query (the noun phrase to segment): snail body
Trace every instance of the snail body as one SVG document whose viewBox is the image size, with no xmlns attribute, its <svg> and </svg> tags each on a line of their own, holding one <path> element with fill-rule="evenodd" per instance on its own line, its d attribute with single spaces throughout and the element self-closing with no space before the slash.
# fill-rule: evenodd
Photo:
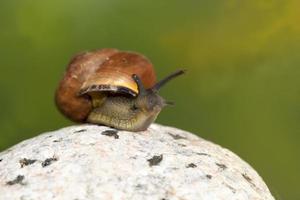
<svg viewBox="0 0 300 200">
<path fill-rule="evenodd" d="M 167 82 L 177 76 L 183 74 L 182 70 L 177 71 L 164 79 L 156 83 L 155 71 L 149 60 L 142 55 L 137 53 L 120 51 L 116 49 L 102 49 L 77 55 L 71 61 L 62 80 L 61 81 L 55 95 L 56 104 L 59 110 L 68 118 L 76 122 L 85 122 L 104 125 L 119 129 L 131 131 L 139 131 L 146 130 L 149 126 L 156 118 L 164 106 L 168 105 L 168 102 L 158 95 L 158 90 Z"/>
</svg>

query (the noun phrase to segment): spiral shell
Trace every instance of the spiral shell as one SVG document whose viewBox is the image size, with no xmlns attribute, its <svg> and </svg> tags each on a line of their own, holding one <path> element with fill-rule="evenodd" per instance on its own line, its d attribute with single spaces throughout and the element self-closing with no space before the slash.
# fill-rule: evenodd
<svg viewBox="0 0 300 200">
<path fill-rule="evenodd" d="M 145 87 L 148 88 L 152 87 L 155 83 L 155 75 L 152 64 L 143 56 L 139 54 L 130 52 L 119 52 L 107 58 L 107 60 L 96 70 L 94 74 L 87 79 L 83 84 L 80 90 L 80 95 L 85 94 L 90 92 L 101 91 L 106 91 L 128 93 L 134 96 L 138 95 L 138 90 L 136 82 L 132 79 L 132 75 L 135 74 L 139 76 L 142 80 Z"/>
<path fill-rule="evenodd" d="M 55 101 L 58 108 L 65 116 L 74 121 L 79 122 L 84 122 L 93 108 L 90 96 L 91 93 L 104 92 L 124 93 L 136 96 L 139 91 L 136 83 L 132 78 L 133 73 L 134 74 L 138 75 L 146 88 L 150 88 L 155 84 L 156 80 L 155 72 L 151 63 L 147 58 L 140 54 L 131 52 L 120 51 L 116 49 L 103 49 L 90 52 L 86 52 L 75 56 L 70 62 L 67 68 L 64 76 L 60 83 L 55 95 Z"/>
</svg>

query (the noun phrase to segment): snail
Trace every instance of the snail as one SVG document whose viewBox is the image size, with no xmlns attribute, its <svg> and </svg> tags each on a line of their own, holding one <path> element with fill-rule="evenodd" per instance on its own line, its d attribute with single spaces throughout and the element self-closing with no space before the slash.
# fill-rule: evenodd
<svg viewBox="0 0 300 200">
<path fill-rule="evenodd" d="M 82 53 L 77 55 L 70 61 L 63 78 L 60 82 L 55 94 L 55 100 L 57 107 L 66 117 L 75 122 L 84 122 L 104 125 L 118 129 L 130 131 L 139 131 L 146 130 L 157 117 L 160 112 L 165 106 L 172 103 L 163 99 L 158 93 L 159 89 L 172 79 L 184 73 L 184 70 L 179 70 L 169 75 L 157 83 L 153 66 L 147 58 L 138 53 L 122 51 L 115 49 L 103 49 L 94 51 Z"/>
</svg>

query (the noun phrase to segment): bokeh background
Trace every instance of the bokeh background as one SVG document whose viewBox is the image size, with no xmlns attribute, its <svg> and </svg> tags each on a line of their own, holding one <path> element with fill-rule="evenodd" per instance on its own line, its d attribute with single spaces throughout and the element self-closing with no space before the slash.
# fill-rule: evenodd
<svg viewBox="0 0 300 200">
<path fill-rule="evenodd" d="M 299 181 L 300 177 L 300 86 L 300 1 L 296 0 L 275 1 L 253 0 L 249 1 L 229 0 L 225 1 L 187 0 L 146 1 L 134 0 L 63 0 L 0 0 L 0 7 L 0 129 L 0 150 L 46 131 L 54 130 L 72 124 L 56 110 L 53 100 L 54 91 L 70 58 L 76 53 L 93 49 L 111 47 L 143 53 L 152 61 L 156 68 L 158 77 L 162 77 L 178 68 L 187 68 L 188 73 L 169 84 L 161 91 L 161 95 L 176 102 L 176 106 L 165 109 L 158 118 L 157 122 L 187 130 L 230 149 L 239 155 L 253 166 L 263 178 L 277 199 L 300 199 Z"/>
</svg>

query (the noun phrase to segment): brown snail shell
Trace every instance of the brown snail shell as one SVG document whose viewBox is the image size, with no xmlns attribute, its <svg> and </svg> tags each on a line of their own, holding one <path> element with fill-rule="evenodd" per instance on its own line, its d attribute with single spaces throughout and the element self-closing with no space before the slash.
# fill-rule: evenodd
<svg viewBox="0 0 300 200">
<path fill-rule="evenodd" d="M 118 52 L 107 58 L 107 60 L 101 64 L 101 66 L 96 70 L 94 74 L 89 77 L 83 84 L 80 90 L 80 95 L 83 94 L 96 91 L 108 91 L 123 92 L 128 93 L 134 96 L 138 93 L 138 88 L 136 82 L 132 79 L 132 75 L 134 74 L 138 75 L 141 79 L 145 87 L 148 88 L 152 87 L 156 83 L 155 73 L 152 65 L 149 60 L 140 54 L 135 53 L 131 52 Z"/>
<path fill-rule="evenodd" d="M 136 82 L 132 79 L 132 75 L 134 74 L 138 75 L 146 88 L 152 87 L 156 81 L 155 73 L 152 65 L 148 59 L 142 55 L 137 53 L 131 52 L 120 51 L 116 49 L 103 49 L 77 55 L 71 60 L 66 70 L 64 77 L 61 81 L 55 95 L 55 101 L 58 108 L 65 116 L 74 121 L 79 122 L 84 122 L 93 108 L 93 106 L 89 94 L 96 92 L 109 91 L 119 93 L 127 93 L 135 96 L 138 92 L 137 86 Z"/>
</svg>

